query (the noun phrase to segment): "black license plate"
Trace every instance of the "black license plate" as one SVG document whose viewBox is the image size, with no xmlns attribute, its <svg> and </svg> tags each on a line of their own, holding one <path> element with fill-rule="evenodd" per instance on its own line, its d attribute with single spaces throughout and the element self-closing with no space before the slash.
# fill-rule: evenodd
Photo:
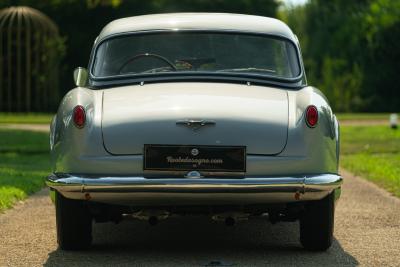
<svg viewBox="0 0 400 267">
<path fill-rule="evenodd" d="M 246 148 L 242 146 L 217 146 L 175 145 L 144 145 L 144 170 L 150 170 L 190 171 L 192 170 L 205 171 L 238 172 L 246 172 Z"/>
</svg>

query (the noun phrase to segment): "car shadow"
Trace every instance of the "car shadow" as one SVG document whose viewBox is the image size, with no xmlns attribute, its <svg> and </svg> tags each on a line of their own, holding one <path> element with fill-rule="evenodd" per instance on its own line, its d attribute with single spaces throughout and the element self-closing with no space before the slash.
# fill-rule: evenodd
<svg viewBox="0 0 400 267">
<path fill-rule="evenodd" d="M 93 247 L 86 251 L 68 251 L 56 250 L 50 253 L 45 266 L 119 266 L 123 265 L 136 266 L 260 266 L 271 265 L 336 266 L 340 265 L 353 266 L 358 265 L 357 260 L 351 255 L 344 251 L 339 242 L 335 239 L 331 248 L 325 252 L 311 252 L 303 250 L 298 241 L 299 237 L 298 223 L 285 223 L 271 224 L 264 218 L 253 219 L 245 222 L 240 222 L 233 227 L 228 227 L 221 223 L 214 222 L 204 217 L 189 217 L 171 218 L 152 227 L 143 221 L 124 221 L 119 224 L 95 224 L 93 231 Z"/>
</svg>

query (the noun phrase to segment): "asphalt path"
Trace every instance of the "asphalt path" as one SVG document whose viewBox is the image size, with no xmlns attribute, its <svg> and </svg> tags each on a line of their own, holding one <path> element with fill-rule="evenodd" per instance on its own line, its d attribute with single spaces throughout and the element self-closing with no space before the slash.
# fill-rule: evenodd
<svg viewBox="0 0 400 267">
<path fill-rule="evenodd" d="M 56 240 L 54 208 L 48 196 L 48 190 L 44 189 L 0 215 L 0 266 L 176 266 L 353 266 L 357 265 L 374 266 L 400 266 L 400 200 L 369 182 L 342 171 L 345 179 L 342 197 L 338 204 L 336 211 L 335 240 L 332 247 L 326 252 L 311 253 L 303 250 L 298 242 L 299 236 L 298 223 L 280 223 L 273 225 L 262 219 L 256 219 L 240 223 L 232 228 L 203 217 L 184 217 L 168 219 L 156 226 L 150 226 L 142 221 L 125 221 L 119 224 L 108 223 L 94 225 L 94 245 L 91 250 L 78 252 L 66 252 L 57 249 Z"/>
</svg>

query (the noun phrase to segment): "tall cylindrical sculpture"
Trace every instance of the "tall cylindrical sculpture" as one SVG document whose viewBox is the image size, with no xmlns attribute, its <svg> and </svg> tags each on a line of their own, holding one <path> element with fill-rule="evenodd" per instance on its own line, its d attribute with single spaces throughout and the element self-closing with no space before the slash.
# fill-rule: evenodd
<svg viewBox="0 0 400 267">
<path fill-rule="evenodd" d="M 57 27 L 53 21 L 44 14 L 37 10 L 29 7 L 20 6 L 18 7 L 11 7 L 0 10 L 0 111 L 14 112 L 47 111 L 57 105 L 58 97 L 58 70 L 62 52 L 63 42 L 59 35 Z"/>
</svg>

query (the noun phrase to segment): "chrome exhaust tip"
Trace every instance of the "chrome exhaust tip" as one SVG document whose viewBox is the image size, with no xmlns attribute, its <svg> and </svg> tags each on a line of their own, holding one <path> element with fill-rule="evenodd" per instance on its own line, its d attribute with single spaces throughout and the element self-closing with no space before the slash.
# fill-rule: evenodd
<svg viewBox="0 0 400 267">
<path fill-rule="evenodd" d="M 223 213 L 215 214 L 212 216 L 212 220 L 219 222 L 224 222 L 226 226 L 233 226 L 239 221 L 248 220 L 250 214 L 242 212 L 227 212 Z"/>
<path fill-rule="evenodd" d="M 160 222 L 159 221 L 167 219 L 171 215 L 168 211 L 164 210 L 140 210 L 140 211 L 130 214 L 124 214 L 125 219 L 126 218 L 130 218 L 147 221 L 149 224 L 153 226 L 158 224 Z"/>
</svg>

